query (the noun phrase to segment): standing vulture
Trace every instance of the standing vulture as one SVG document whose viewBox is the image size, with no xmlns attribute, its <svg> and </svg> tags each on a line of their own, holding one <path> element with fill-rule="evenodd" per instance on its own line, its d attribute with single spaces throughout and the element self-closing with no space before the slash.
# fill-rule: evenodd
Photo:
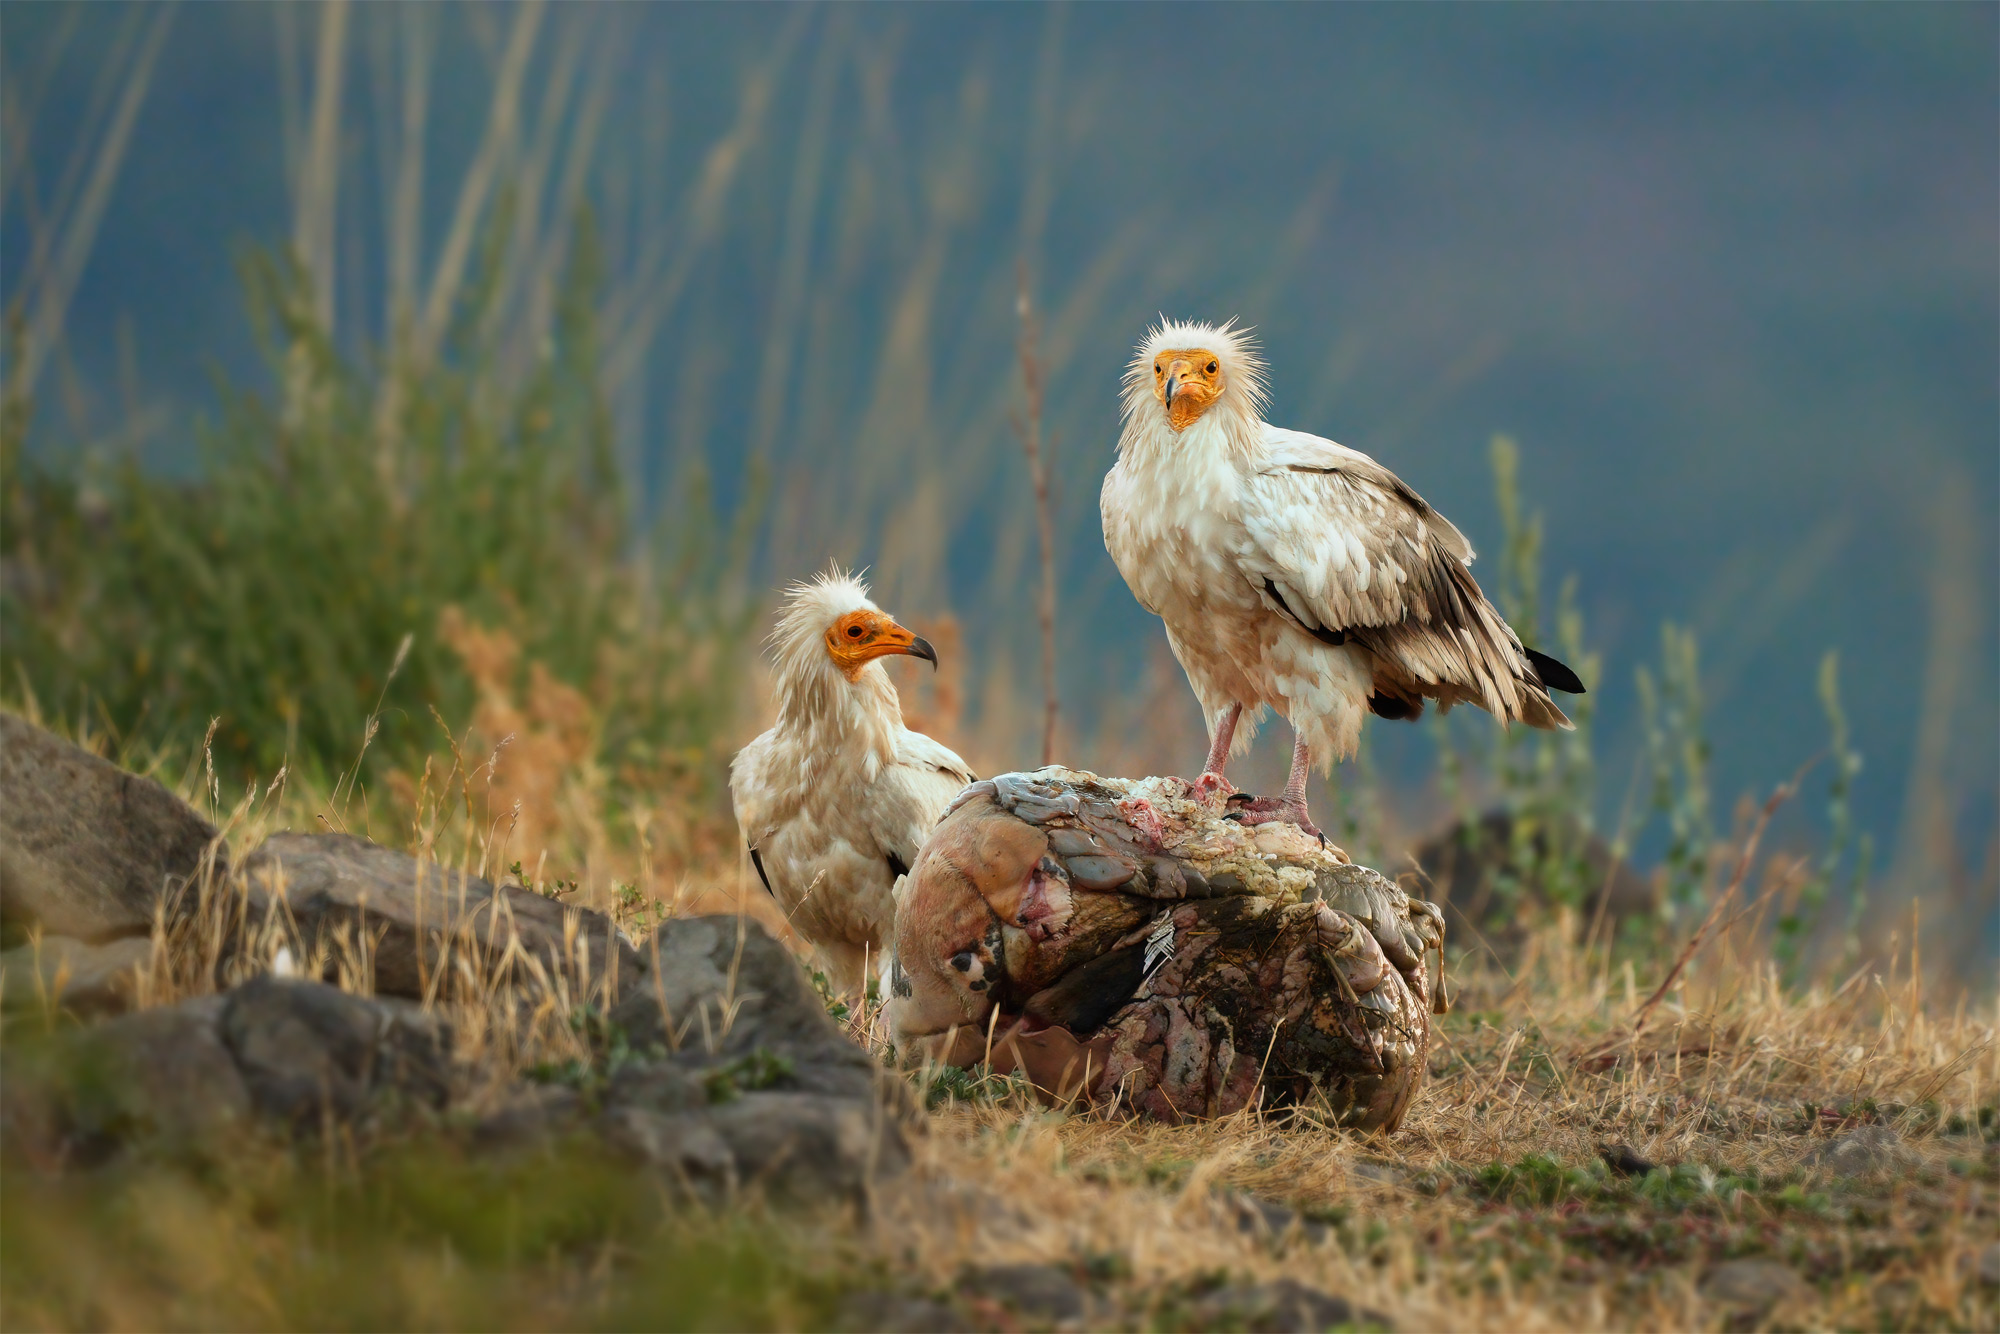
<svg viewBox="0 0 2000 1334">
<path fill-rule="evenodd" d="M 1233 799 L 1247 824 L 1286 820 L 1315 835 L 1304 800 L 1307 773 L 1354 754 L 1364 713 L 1413 720 L 1431 699 L 1443 710 L 1470 701 L 1505 722 L 1566 729 L 1572 726 L 1548 692 L 1581 693 L 1583 683 L 1561 662 L 1524 647 L 1470 575 L 1473 550 L 1461 533 L 1394 474 L 1371 458 L 1326 439 L 1264 423 L 1264 368 L 1245 330 L 1164 320 L 1143 339 L 1125 377 L 1119 456 L 1101 491 L 1105 545 L 1140 603 L 1162 618 L 1171 647 L 1203 707 L 1212 742 L 1200 786 L 1225 791 L 1224 763 L 1247 745 L 1267 706 L 1289 719 L 1296 737 L 1290 777 L 1282 798 Z"/>
<path fill-rule="evenodd" d="M 933 647 L 874 606 L 860 580 L 835 569 L 793 588 L 771 637 L 779 708 L 777 723 L 740 751 L 732 763 L 730 783 L 734 812 L 758 875 L 796 928 L 821 951 L 836 989 L 853 996 L 863 992 L 870 959 L 879 962 L 893 929 L 893 891 L 946 807 L 975 776 L 955 752 L 903 725 L 898 696 L 879 659 L 901 653 L 938 663 Z"/>
</svg>

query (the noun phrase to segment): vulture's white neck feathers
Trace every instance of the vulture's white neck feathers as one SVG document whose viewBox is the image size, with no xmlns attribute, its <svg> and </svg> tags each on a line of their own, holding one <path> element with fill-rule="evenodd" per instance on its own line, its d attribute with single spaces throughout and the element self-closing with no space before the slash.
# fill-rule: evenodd
<svg viewBox="0 0 2000 1334">
<path fill-rule="evenodd" d="M 777 729 L 781 743 L 805 755 L 862 764 L 871 778 L 877 765 L 889 763 L 895 752 L 895 736 L 902 726 L 898 693 L 879 660 L 866 663 L 851 682 L 827 653 L 826 632 L 842 616 L 858 610 L 877 610 L 863 581 L 832 566 L 825 573 L 787 589 L 787 605 L 770 635 L 779 707 Z"/>
</svg>

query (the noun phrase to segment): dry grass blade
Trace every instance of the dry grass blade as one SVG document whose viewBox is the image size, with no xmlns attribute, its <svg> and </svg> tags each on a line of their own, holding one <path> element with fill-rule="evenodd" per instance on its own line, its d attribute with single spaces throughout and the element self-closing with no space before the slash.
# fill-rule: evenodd
<svg viewBox="0 0 2000 1334">
<path fill-rule="evenodd" d="M 174 18 L 174 6 L 167 3 L 154 12 L 138 52 L 122 80 L 122 89 L 112 121 L 94 150 L 87 180 L 73 210 L 51 221 L 50 234 L 58 237 L 51 268 L 41 280 L 26 334 L 7 377 L 9 397 L 25 400 L 31 395 L 48 357 L 61 342 L 71 298 L 85 266 L 148 89 L 158 56 Z"/>
<path fill-rule="evenodd" d="M 1044 701 L 1039 762 L 1045 766 L 1054 762 L 1059 705 L 1055 672 L 1056 582 L 1053 525 L 1051 514 L 1048 471 L 1043 459 L 1043 373 L 1037 350 L 1039 330 L 1032 299 L 1026 259 L 1017 268 L 1018 351 L 1024 392 L 1025 418 L 1015 422 L 1027 460 L 1033 494 L 1041 563 L 1041 583 L 1037 609 L 1042 638 L 1041 673 Z"/>
<path fill-rule="evenodd" d="M 457 301 L 480 223 L 506 157 L 512 152 L 518 132 L 523 83 L 545 8 L 544 0 L 527 0 L 518 8 L 495 85 L 483 140 L 462 181 L 454 213 L 415 332 L 412 349 L 421 361 L 434 356 Z"/>
<path fill-rule="evenodd" d="M 1819 761 L 1817 755 L 1800 768 L 1792 779 L 1776 788 L 1763 805 L 1755 823 L 1746 839 L 1726 890 L 1716 901 L 1680 953 L 1659 986 L 1643 1002 L 1633 1016 L 1628 1041 L 1636 1039 L 1652 1012 L 1661 1002 L 1701 947 L 1719 915 L 1741 890 L 1763 835 L 1775 811 L 1796 792 L 1805 775 Z"/>
<path fill-rule="evenodd" d="M 336 211 L 340 173 L 340 136 L 349 10 L 346 0 L 327 0 L 321 7 L 312 116 L 298 187 L 292 244 L 312 283 L 316 313 L 324 326 L 334 326 Z"/>
</svg>

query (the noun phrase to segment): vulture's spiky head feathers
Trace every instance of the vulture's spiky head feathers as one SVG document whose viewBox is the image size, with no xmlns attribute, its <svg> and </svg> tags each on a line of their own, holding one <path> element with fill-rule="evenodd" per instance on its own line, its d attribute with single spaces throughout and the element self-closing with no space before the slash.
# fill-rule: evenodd
<svg viewBox="0 0 2000 1334">
<path fill-rule="evenodd" d="M 1249 328 L 1239 328 L 1233 319 L 1219 326 L 1201 322 L 1170 321 L 1162 317 L 1140 342 L 1124 377 L 1123 410 L 1129 434 L 1132 426 L 1154 426 L 1177 435 L 1199 422 L 1213 422 L 1232 435 L 1260 423 L 1266 407 L 1265 367 Z"/>
<path fill-rule="evenodd" d="M 882 702 L 877 711 L 896 717 L 895 694 L 877 660 L 898 653 L 937 662 L 933 646 L 903 627 L 871 601 L 864 581 L 832 564 L 824 573 L 787 589 L 785 608 L 771 633 L 770 644 L 777 675 L 781 716 L 801 725 L 816 725 L 831 712 L 844 712 L 845 687 L 859 687 Z"/>
</svg>

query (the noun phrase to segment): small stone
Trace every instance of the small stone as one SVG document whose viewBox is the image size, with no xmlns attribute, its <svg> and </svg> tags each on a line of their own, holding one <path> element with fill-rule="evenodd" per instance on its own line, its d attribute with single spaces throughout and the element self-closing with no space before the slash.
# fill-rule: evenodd
<svg viewBox="0 0 2000 1334">
<path fill-rule="evenodd" d="M 1240 1232 L 1260 1237 L 1275 1251 L 1282 1251 L 1295 1236 L 1313 1244 L 1325 1238 L 1330 1230 L 1324 1223 L 1306 1218 L 1296 1210 L 1274 1201 L 1241 1192 L 1233 1192 L 1221 1197 L 1225 1208 Z"/>
<path fill-rule="evenodd" d="M 1976 1264 L 1976 1274 L 1979 1282 L 1988 1287 L 2000 1287 L 2000 1241 L 1989 1244 L 1979 1252 Z"/>
<path fill-rule="evenodd" d="M 1917 1154 L 1902 1141 L 1894 1128 L 1883 1125 L 1862 1125 L 1821 1146 L 1810 1155 L 1809 1161 L 1836 1177 L 1857 1178 L 1894 1170 L 1906 1170 L 1917 1163 Z"/>
<path fill-rule="evenodd" d="M 994 1299 L 1028 1319 L 1055 1324 L 1083 1319 L 1087 1306 L 1085 1290 L 1068 1268 L 1052 1264 L 1016 1264 L 981 1268 L 970 1272 L 961 1283 L 967 1290 Z"/>
<path fill-rule="evenodd" d="M 833 1324 L 835 1330 L 847 1334 L 960 1334 L 974 1328 L 952 1306 L 929 1298 L 886 1292 L 851 1292 L 841 1302 Z"/>
<path fill-rule="evenodd" d="M 1297 1212 L 1282 1204 L 1245 1193 L 1231 1193 L 1222 1198 L 1239 1231 L 1275 1238 L 1283 1236 L 1300 1218 Z"/>
<path fill-rule="evenodd" d="M 1613 1172 L 1625 1177 L 1642 1176 L 1658 1169 L 1658 1164 L 1643 1156 L 1629 1144 L 1621 1142 L 1606 1145 L 1600 1148 L 1600 1157 Z"/>
<path fill-rule="evenodd" d="M 1703 1297 L 1715 1304 L 1761 1313 L 1783 1303 L 1802 1299 L 1811 1293 L 1808 1285 L 1789 1267 L 1770 1260 L 1746 1259 L 1727 1262 L 1714 1268 L 1701 1281 L 1699 1289 Z"/>
<path fill-rule="evenodd" d="M 1376 1328 L 1390 1328 L 1388 1320 L 1378 1312 L 1357 1310 L 1347 1299 L 1329 1294 L 1287 1277 L 1270 1282 L 1229 1284 L 1206 1295 L 1193 1306 L 1197 1327 L 1242 1329 L 1260 1334 L 1311 1334 L 1333 1327 L 1363 1323 Z"/>
<path fill-rule="evenodd" d="M 99 946 L 67 937 L 46 935 L 38 941 L 0 953 L 0 1005 L 9 1010 L 32 1010 L 45 1004 L 81 1015 L 100 1015 L 128 1010 L 134 1002 L 139 971 L 150 964 L 153 951 L 149 936 L 124 937 Z"/>
<path fill-rule="evenodd" d="M 1392 1165 L 1364 1160 L 1356 1162 L 1349 1169 L 1352 1176 L 1362 1181 L 1381 1186 L 1399 1188 L 1405 1184 L 1404 1172 Z"/>
<path fill-rule="evenodd" d="M 31 927 L 90 943 L 148 934 L 160 899 L 196 875 L 218 832 L 199 814 L 152 779 L 133 774 L 11 714 L 0 714 L 0 918 L 13 944 Z M 217 843 L 218 860 L 226 863 L 226 850 Z"/>
</svg>

